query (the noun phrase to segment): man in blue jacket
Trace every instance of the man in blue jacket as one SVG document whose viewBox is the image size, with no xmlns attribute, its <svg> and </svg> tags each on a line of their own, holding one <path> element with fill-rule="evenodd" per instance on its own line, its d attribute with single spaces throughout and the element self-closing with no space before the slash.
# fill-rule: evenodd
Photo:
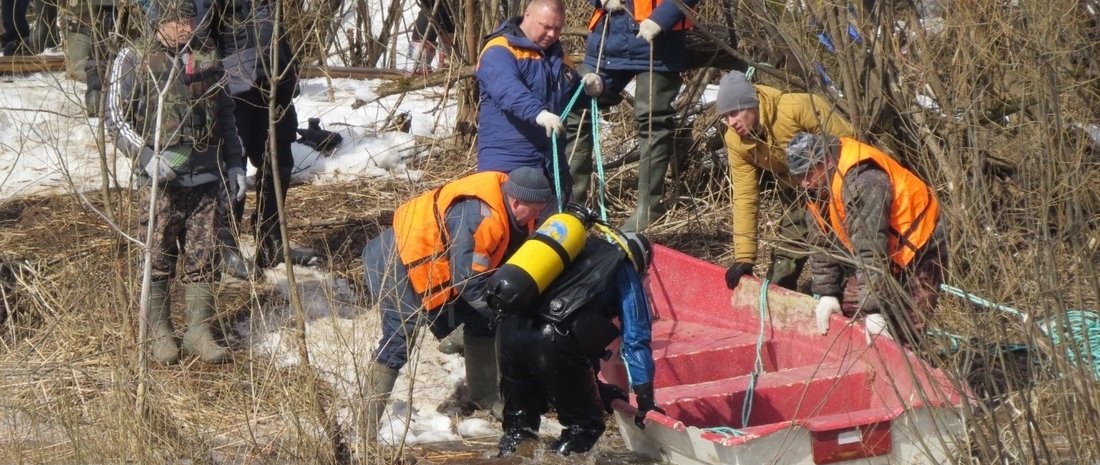
<svg viewBox="0 0 1100 465">
<path fill-rule="evenodd" d="M 505 21 L 488 39 L 480 54 L 476 73 L 480 86 L 480 102 L 477 170 L 509 172 L 521 166 L 540 168 L 553 180 L 552 137 L 561 137 L 564 131 L 560 115 L 579 79 L 559 40 L 565 21 L 565 9 L 561 0 L 532 0 L 522 16 Z M 562 152 L 558 161 L 561 194 L 566 197 L 571 184 L 567 160 Z M 564 147 L 564 139 L 559 139 L 559 147 Z"/>
<path fill-rule="evenodd" d="M 677 125 L 675 109 L 672 104 L 683 82 L 680 73 L 685 70 L 686 30 L 692 26 L 672 0 L 588 0 L 597 8 L 590 21 L 585 58 L 578 70 L 583 76 L 587 94 L 599 97 L 600 108 L 606 108 L 622 102 L 621 93 L 630 81 L 636 78 L 635 113 L 640 160 L 638 178 L 638 201 L 635 211 L 623 226 L 623 230 L 638 231 L 645 229 L 666 212 L 662 202 L 665 175 L 674 150 L 674 133 Z M 577 105 L 569 119 L 570 144 L 566 151 L 571 158 L 570 170 L 574 180 L 572 201 L 584 204 L 592 171 L 592 138 L 589 123 L 581 124 L 584 107 Z M 682 0 L 687 6 L 694 7 L 700 0 Z"/>
<path fill-rule="evenodd" d="M 643 429 L 648 412 L 656 410 L 653 387 L 654 365 L 652 357 L 650 302 L 642 283 L 653 254 L 648 239 L 637 233 L 616 233 L 611 242 L 590 238 L 579 255 L 530 308 L 497 308 L 503 312 L 496 335 L 500 355 L 501 395 L 504 401 L 503 434 L 499 443 L 500 457 L 515 454 L 521 443 L 536 440 L 542 415 L 552 404 L 564 429 L 559 438 L 549 447 L 552 452 L 565 455 L 590 451 L 605 430 L 604 412 L 615 398 L 627 399 L 626 394 L 617 387 L 598 382 L 596 368 L 600 359 L 610 356 L 607 346 L 621 335 L 620 355 L 625 363 L 637 406 L 635 423 Z M 489 297 L 490 306 L 508 307 Z M 613 318 L 620 321 L 621 330 L 612 322 Z"/>
</svg>

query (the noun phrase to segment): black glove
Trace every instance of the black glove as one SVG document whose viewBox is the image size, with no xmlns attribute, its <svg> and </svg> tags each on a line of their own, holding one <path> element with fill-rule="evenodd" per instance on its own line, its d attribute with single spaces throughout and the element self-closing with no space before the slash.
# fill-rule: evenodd
<svg viewBox="0 0 1100 465">
<path fill-rule="evenodd" d="M 725 278 L 728 289 L 732 290 L 737 287 L 742 276 L 747 274 L 751 275 L 753 271 L 753 264 L 747 263 L 736 262 L 728 268 L 725 275 Z"/>
<path fill-rule="evenodd" d="M 645 383 L 647 384 L 635 385 L 633 389 L 635 394 L 637 406 L 637 411 L 634 417 L 634 422 L 637 427 L 641 429 L 645 428 L 644 421 L 649 411 L 655 411 L 664 415 L 665 411 L 655 405 L 654 395 L 652 383 Z"/>
<path fill-rule="evenodd" d="M 302 136 L 297 142 L 308 146 L 320 152 L 327 152 L 332 150 L 338 146 L 342 141 L 342 137 L 340 134 L 322 129 L 318 118 L 310 118 L 308 121 L 308 129 L 298 129 L 297 132 Z"/>
<path fill-rule="evenodd" d="M 601 381 L 597 380 L 597 382 L 600 398 L 603 406 L 606 413 L 612 413 L 613 409 L 612 403 L 616 399 L 620 399 L 625 402 L 629 402 L 629 398 L 626 392 L 617 386 L 612 384 L 604 383 Z"/>
</svg>

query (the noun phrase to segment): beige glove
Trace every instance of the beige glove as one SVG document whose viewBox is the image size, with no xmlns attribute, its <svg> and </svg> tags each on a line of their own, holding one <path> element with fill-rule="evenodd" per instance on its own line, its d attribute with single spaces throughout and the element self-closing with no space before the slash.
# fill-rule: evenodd
<svg viewBox="0 0 1100 465">
<path fill-rule="evenodd" d="M 830 316 L 834 313 L 840 313 L 841 311 L 839 300 L 835 297 L 831 296 L 822 296 L 814 310 L 817 328 L 820 335 L 824 335 L 828 334 Z"/>
<path fill-rule="evenodd" d="M 865 331 L 867 344 L 871 345 L 874 339 L 880 336 L 885 337 L 888 339 L 893 339 L 889 332 L 887 323 L 883 315 L 878 313 L 866 315 L 864 319 Z"/>
<path fill-rule="evenodd" d="M 656 36 L 662 32 L 661 26 L 649 19 L 645 19 L 639 25 L 639 31 L 637 35 L 638 38 L 642 38 L 651 44 Z"/>
<path fill-rule="evenodd" d="M 602 5 L 603 9 L 610 13 L 624 10 L 625 6 L 622 4 L 621 0 L 603 0 Z"/>
<path fill-rule="evenodd" d="M 596 73 L 587 73 L 582 78 L 582 82 L 586 94 L 593 97 L 597 97 L 601 95 L 604 89 L 602 78 Z"/>
<path fill-rule="evenodd" d="M 562 122 L 559 116 L 552 113 L 546 110 L 542 110 L 536 117 L 536 123 L 545 128 L 547 136 L 550 137 L 556 134 L 562 133 L 564 129 Z"/>
</svg>

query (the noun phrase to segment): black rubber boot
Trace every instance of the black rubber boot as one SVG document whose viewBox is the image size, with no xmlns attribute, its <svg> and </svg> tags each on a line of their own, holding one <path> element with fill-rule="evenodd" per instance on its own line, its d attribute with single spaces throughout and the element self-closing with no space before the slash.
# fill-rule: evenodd
<svg viewBox="0 0 1100 465">
<path fill-rule="evenodd" d="M 578 428 L 567 428 L 562 433 L 561 437 L 551 445 L 550 450 L 555 453 L 565 456 L 575 453 L 585 453 L 592 449 L 602 434 L 602 431 Z"/>
<path fill-rule="evenodd" d="M 506 457 L 514 455 L 518 452 L 522 455 L 528 455 L 524 453 L 530 445 L 531 450 L 538 440 L 537 432 L 527 428 L 510 428 L 504 432 L 498 444 L 498 452 L 497 457 Z"/>
<path fill-rule="evenodd" d="M 277 230 L 265 236 L 259 249 L 256 256 L 256 263 L 259 268 L 270 268 L 285 261 L 282 242 Z M 320 264 L 320 256 L 314 251 L 310 249 L 298 249 L 290 248 L 290 263 L 294 265 L 305 266 L 312 266 Z"/>
</svg>

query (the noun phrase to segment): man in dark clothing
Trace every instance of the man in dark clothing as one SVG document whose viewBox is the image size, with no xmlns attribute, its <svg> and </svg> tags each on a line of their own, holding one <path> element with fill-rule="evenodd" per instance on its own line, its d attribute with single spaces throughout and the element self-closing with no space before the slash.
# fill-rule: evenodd
<svg viewBox="0 0 1100 465">
<path fill-rule="evenodd" d="M 564 429 L 560 438 L 551 445 L 551 451 L 564 455 L 590 451 L 605 430 L 604 414 L 614 397 L 626 400 L 626 394 L 616 387 L 599 383 L 595 368 L 607 352 L 607 346 L 621 334 L 611 320 L 618 318 L 622 329 L 620 351 L 627 366 L 638 409 L 635 421 L 642 428 L 648 411 L 656 410 L 652 386 L 654 369 L 651 346 L 650 303 L 642 282 L 652 253 L 647 239 L 635 233 L 616 233 L 607 241 L 591 238 L 574 261 L 529 308 L 497 308 L 503 312 L 497 334 L 501 375 L 501 394 L 504 400 L 503 435 L 499 443 L 500 456 L 515 454 L 521 442 L 537 439 L 541 416 L 552 404 Z M 490 297 L 489 302 L 499 306 L 499 302 Z M 490 280 L 490 296 L 494 285 Z"/>
<path fill-rule="evenodd" d="M 155 219 L 150 247 L 152 278 L 147 300 L 152 359 L 165 364 L 174 363 L 180 358 L 170 318 L 170 284 L 180 257 L 183 263 L 188 329 L 183 338 L 183 349 L 212 364 L 227 361 L 230 352 L 217 344 L 210 329 L 215 313 L 214 283 L 220 278 L 216 231 L 224 226 L 226 217 L 216 212 L 220 197 L 244 198 L 245 176 L 233 113 L 234 103 L 228 93 L 221 63 L 213 54 L 194 51 L 188 46 L 193 30 L 194 7 L 189 0 L 154 0 L 149 15 L 157 39 L 121 50 L 112 68 L 107 103 L 107 124 L 115 135 L 116 146 L 134 159 L 149 181 L 156 183 L 150 191 L 155 197 Z M 147 212 L 142 221 L 147 225 L 154 212 Z"/>
<path fill-rule="evenodd" d="M 286 26 L 278 27 L 282 36 L 276 36 L 275 3 L 270 0 L 194 0 L 200 21 L 197 33 L 203 42 L 212 42 L 221 57 L 229 79 L 229 91 L 236 101 L 236 119 L 245 154 L 252 165 L 257 168 L 257 205 L 252 217 L 258 245 L 256 264 L 265 269 L 284 261 L 284 238 L 281 234 L 277 198 L 284 198 L 289 188 L 294 161 L 291 146 L 297 137 L 297 115 L 292 101 L 297 91 L 298 78 L 296 61 L 286 37 Z M 311 251 L 290 249 L 290 261 L 295 264 L 314 264 L 319 257 Z M 235 236 L 228 229 L 218 234 L 231 253 L 236 253 Z M 231 205 L 234 217 L 240 220 L 244 205 L 243 201 Z M 233 256 L 233 261 L 244 268 L 246 263 Z M 274 119 L 274 133 L 269 133 L 269 123 Z M 250 274 L 249 270 L 241 270 L 240 274 Z"/>
<path fill-rule="evenodd" d="M 565 21 L 564 7 L 560 0 L 532 0 L 522 18 L 509 19 L 489 37 L 479 57 L 477 72 L 481 94 L 480 101 L 477 170 L 508 172 L 523 166 L 540 168 L 553 179 L 555 161 L 552 157 L 552 138 L 561 138 L 563 128 L 560 116 L 578 80 L 559 40 Z M 572 182 L 568 170 L 568 160 L 560 152 L 557 164 L 560 186 L 555 186 L 566 198 Z M 559 139 L 559 148 L 565 142 Z"/>
<path fill-rule="evenodd" d="M 596 9 L 590 21 L 584 62 L 578 70 L 584 77 L 587 94 L 599 97 L 600 108 L 607 108 L 622 102 L 621 93 L 631 80 L 635 80 L 635 117 L 640 155 L 638 178 L 638 202 L 633 214 L 623 225 L 623 230 L 642 231 L 663 215 L 664 177 L 674 151 L 674 133 L 677 125 L 675 109 L 672 104 L 683 82 L 680 73 L 686 69 L 686 31 L 692 26 L 673 1 L 653 0 L 589 0 Z M 593 168 L 591 127 L 582 118 L 587 106 L 576 104 L 568 120 L 569 145 L 566 149 L 571 165 L 570 170 L 574 180 L 572 201 L 584 205 Z M 688 7 L 694 7 L 700 0 L 683 0 Z"/>
<path fill-rule="evenodd" d="M 28 46 L 30 35 L 30 27 L 27 21 L 26 17 L 29 0 L 0 0 L 0 15 L 2 15 L 3 34 L 0 38 L 0 45 L 4 56 L 23 55 L 29 54 L 30 50 Z"/>
<path fill-rule="evenodd" d="M 813 278 L 812 291 L 821 297 L 815 311 L 819 333 L 828 333 L 830 314 L 843 312 L 848 317 L 863 315 L 869 337 L 885 333 L 912 342 L 924 331 L 925 316 L 934 310 L 946 260 L 946 238 L 938 201 L 929 185 L 883 152 L 853 139 L 799 132 L 791 141 L 786 152 L 791 175 L 796 177 L 809 196 L 806 221 L 811 245 L 824 252 L 812 254 L 809 262 Z"/>
</svg>

